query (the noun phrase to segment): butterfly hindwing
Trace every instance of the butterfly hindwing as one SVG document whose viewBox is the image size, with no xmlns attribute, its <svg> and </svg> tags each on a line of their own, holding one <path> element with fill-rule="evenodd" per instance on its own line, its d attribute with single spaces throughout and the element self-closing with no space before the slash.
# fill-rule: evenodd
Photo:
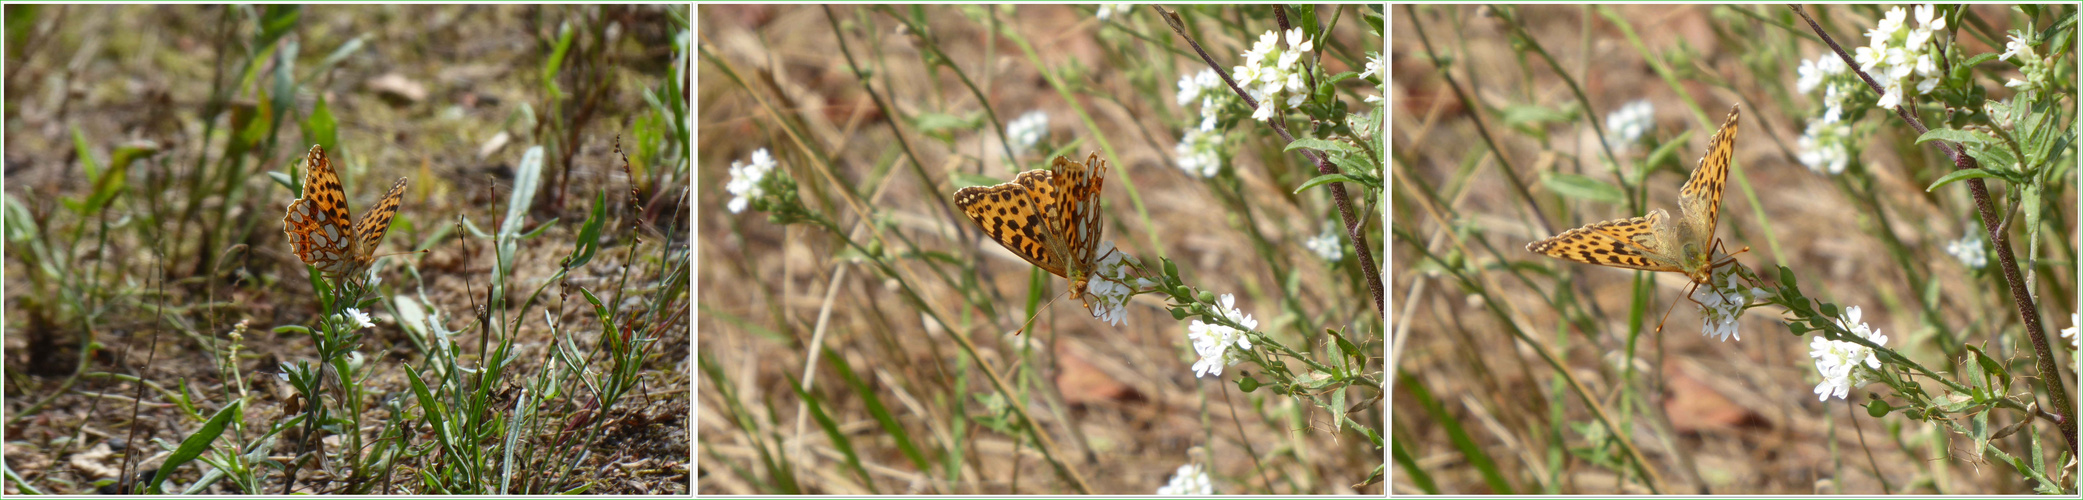
<svg viewBox="0 0 2083 500">
<path fill-rule="evenodd" d="M 401 176 L 381 201 L 370 209 L 354 227 L 359 246 L 356 253 L 357 259 L 373 260 L 374 251 L 385 236 L 393 218 L 401 203 L 402 195 L 407 184 L 407 178 Z M 364 266 L 369 262 L 363 262 Z"/>
</svg>

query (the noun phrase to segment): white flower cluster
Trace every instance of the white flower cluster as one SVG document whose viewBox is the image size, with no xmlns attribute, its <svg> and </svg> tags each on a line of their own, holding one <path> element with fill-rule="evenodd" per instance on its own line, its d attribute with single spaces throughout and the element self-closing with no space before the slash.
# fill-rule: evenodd
<svg viewBox="0 0 2083 500">
<path fill-rule="evenodd" d="M 1050 126 L 1048 114 L 1040 110 L 1034 110 L 1023 115 L 1006 124 L 1006 137 L 1008 144 L 1015 154 L 1024 154 L 1030 150 L 1048 136 Z"/>
<path fill-rule="evenodd" d="M 1909 89 L 1914 88 L 1917 95 L 1929 94 L 1943 77 L 1937 64 L 1943 55 L 1938 44 L 1932 43 L 1935 35 L 1946 29 L 1946 22 L 1933 5 L 1928 4 L 1915 7 L 1917 27 L 1911 28 L 1905 20 L 1905 13 L 1900 6 L 1888 11 L 1876 27 L 1868 31 L 1869 45 L 1854 49 L 1854 61 L 1885 90 L 1878 102 L 1879 107 L 1894 110 L 1903 102 Z"/>
<path fill-rule="evenodd" d="M 1206 496 L 1213 495 L 1212 483 L 1206 471 L 1196 464 L 1181 465 L 1166 485 L 1156 490 L 1155 495 L 1176 496 Z"/>
<path fill-rule="evenodd" d="M 1129 268 L 1124 264 L 1140 264 L 1124 253 L 1117 251 L 1111 241 L 1102 242 L 1096 251 L 1101 257 L 1094 264 L 1092 276 L 1088 278 L 1086 291 L 1091 297 L 1086 304 L 1094 317 L 1116 326 L 1125 323 L 1125 306 L 1136 290 L 1154 286 L 1155 282 L 1142 278 L 1129 276 L 1124 273 Z"/>
<path fill-rule="evenodd" d="M 1617 143 L 1616 147 L 1624 151 L 1630 149 L 1654 128 L 1654 105 L 1646 99 L 1632 101 L 1606 116 L 1605 127 L 1611 141 Z"/>
<path fill-rule="evenodd" d="M 1986 265 L 1986 251 L 1977 234 L 1970 230 L 1960 239 L 1947 244 L 1945 252 L 1953 256 L 1971 269 L 1983 269 Z"/>
<path fill-rule="evenodd" d="M 1279 44 L 1281 33 L 1276 30 L 1263 33 L 1256 44 L 1244 54 L 1245 63 L 1232 69 L 1232 76 L 1259 105 L 1252 116 L 1253 120 L 1270 120 L 1278 115 L 1269 99 L 1285 91 L 1287 95 L 1285 104 L 1290 107 L 1301 104 L 1309 93 L 1304 78 L 1308 69 L 1298 63 L 1304 55 L 1314 49 L 1313 43 L 1298 26 L 1285 32 L 1288 46 L 1283 50 Z"/>
<path fill-rule="evenodd" d="M 1999 55 L 1999 59 L 2016 62 L 2025 77 L 2024 79 L 2011 79 L 2004 85 L 2022 92 L 2038 90 L 2047 90 L 2054 79 L 2051 61 L 2037 55 L 2030 40 L 2031 31 L 2011 30 L 2004 52 Z"/>
<path fill-rule="evenodd" d="M 1327 224 L 1323 232 L 1304 241 L 1305 247 L 1328 261 L 1335 262 L 1342 260 L 1343 254 L 1343 249 L 1341 241 L 1335 227 Z"/>
<path fill-rule="evenodd" d="M 1813 171 L 1833 175 L 1841 174 L 1850 163 L 1852 131 L 1850 122 L 1834 118 L 1841 110 L 1833 105 L 1822 118 L 1809 122 L 1805 131 L 1797 140 L 1797 159 Z"/>
<path fill-rule="evenodd" d="M 1740 341 L 1740 333 L 1738 329 L 1738 320 L 1748 305 L 1750 300 L 1767 296 L 1768 292 L 1759 288 L 1744 289 L 1740 285 L 1727 280 L 1728 272 L 1722 272 L 1716 279 L 1716 283 L 1727 283 L 1726 287 L 1718 286 L 1711 288 L 1697 298 L 1702 306 L 1703 324 L 1702 331 L 1704 336 L 1715 337 L 1724 342 L 1732 338 Z"/>
<path fill-rule="evenodd" d="M 1797 72 L 1796 90 L 1805 94 L 1821 88 L 1823 110 L 1817 118 L 1809 122 L 1806 129 L 1797 141 L 1797 159 L 1813 171 L 1833 175 L 1841 174 L 1849 164 L 1851 156 L 1851 125 L 1842 119 L 1845 107 L 1863 84 L 1834 52 L 1825 52 L 1813 60 L 1803 60 Z"/>
<path fill-rule="evenodd" d="M 1197 378 L 1213 374 L 1219 377 L 1224 368 L 1243 360 L 1243 352 L 1252 349 L 1246 332 L 1223 325 L 1206 323 L 1195 319 L 1189 326 L 1188 336 L 1200 358 L 1193 366 Z M 1234 297 L 1230 294 L 1224 294 L 1220 298 L 1220 315 L 1248 329 L 1256 329 L 1258 323 L 1250 315 L 1242 313 L 1234 308 Z"/>
<path fill-rule="evenodd" d="M 1814 389 L 1820 400 L 1826 400 L 1833 396 L 1843 400 L 1851 387 L 1862 385 L 1872 381 L 1870 374 L 1856 369 L 1862 365 L 1870 369 L 1877 369 L 1881 366 L 1873 350 L 1857 343 L 1828 340 L 1819 335 L 1812 340 L 1810 354 L 1823 381 Z M 1847 330 L 1878 345 L 1885 345 L 1888 338 L 1861 321 L 1861 308 L 1854 306 L 1844 310 L 1844 319 L 1838 323 Z"/>
<path fill-rule="evenodd" d="M 1177 103 L 1183 107 L 1199 101 L 1202 118 L 1197 128 L 1186 130 L 1175 147 L 1175 152 L 1179 159 L 1178 167 L 1190 174 L 1205 178 L 1212 177 L 1224 166 L 1221 146 L 1225 137 L 1216 129 L 1218 112 L 1235 99 L 1214 69 L 1205 69 L 1196 74 L 1184 76 L 1178 81 Z"/>
<path fill-rule="evenodd" d="M 1096 17 L 1102 21 L 1106 21 L 1117 15 L 1124 15 L 1130 12 L 1133 8 L 1135 4 L 1099 4 L 1096 9 Z"/>
<path fill-rule="evenodd" d="M 727 206 L 732 213 L 742 213 L 751 200 L 765 195 L 759 184 L 768 173 L 778 166 L 766 148 L 760 148 L 752 154 L 750 162 L 734 161 L 729 170 L 730 179 L 726 185 L 727 191 L 733 195 Z"/>
</svg>

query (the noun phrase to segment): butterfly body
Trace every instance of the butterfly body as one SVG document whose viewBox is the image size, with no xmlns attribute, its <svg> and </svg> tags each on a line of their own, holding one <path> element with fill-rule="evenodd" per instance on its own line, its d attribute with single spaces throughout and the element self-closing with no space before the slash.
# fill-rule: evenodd
<svg viewBox="0 0 2083 500">
<path fill-rule="evenodd" d="M 1057 156 L 1049 169 L 1022 172 L 1012 181 L 996 185 L 963 188 L 955 193 L 953 202 L 993 240 L 1039 268 L 1071 281 L 1071 295 L 1082 298 L 1087 289 L 1104 223 L 1100 213 L 1100 195 L 1107 169 L 1107 163 L 1093 152 L 1084 163 Z"/>
<path fill-rule="evenodd" d="M 1725 122 L 1710 140 L 1709 148 L 1680 191 L 1680 216 L 1674 220 L 1665 210 L 1656 209 L 1641 217 L 1603 221 L 1566 231 L 1556 236 L 1528 244 L 1529 251 L 1565 260 L 1604 266 L 1683 274 L 1696 284 L 1710 284 L 1717 263 L 1714 252 L 1718 208 L 1733 152 L 1734 139 L 1737 132 L 1740 107 L 1732 108 Z"/>
<path fill-rule="evenodd" d="M 315 144 L 307 154 L 305 165 L 306 174 L 302 196 L 289 203 L 283 221 L 283 227 L 295 254 L 305 263 L 316 267 L 323 276 L 335 279 L 356 274 L 368 268 L 375 258 L 374 251 L 381 243 L 399 206 L 407 179 L 402 177 L 397 180 L 383 199 L 358 221 L 352 224 L 341 183 L 322 147 Z"/>
</svg>

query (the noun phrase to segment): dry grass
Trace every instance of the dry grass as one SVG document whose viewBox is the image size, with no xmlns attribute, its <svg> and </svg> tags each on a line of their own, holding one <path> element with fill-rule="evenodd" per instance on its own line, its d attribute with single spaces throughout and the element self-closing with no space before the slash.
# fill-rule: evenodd
<svg viewBox="0 0 2083 500">
<path fill-rule="evenodd" d="M 1210 465 L 1220 493 L 1380 492 L 1378 484 L 1357 486 L 1382 463 L 1380 450 L 1315 408 L 1285 396 L 1237 391 L 1235 369 L 1218 378 L 1195 378 L 1183 321 L 1172 319 L 1162 294 L 1137 296 L 1120 327 L 1094 319 L 1072 298 L 1043 304 L 1066 286 L 1052 275 L 1030 292 L 1034 267 L 983 238 L 949 200 L 955 189 L 1041 167 L 1057 151 L 1077 159 L 1094 150 L 1113 165 L 1104 189 L 1107 240 L 1153 266 L 1166 256 L 1196 288 L 1236 295 L 1238 306 L 1295 347 L 1322 352 L 1327 327 L 1374 341 L 1379 317 L 1350 262 L 1328 263 L 1300 246 L 1338 219 L 1322 189 L 1295 190 L 1316 171 L 1267 130 L 1248 122 L 1234 126 L 1233 175 L 1214 182 L 1181 173 L 1172 146 L 1192 114 L 1171 100 L 1178 75 L 1206 68 L 1147 7 L 1100 22 L 1090 6 L 830 8 L 840 32 L 818 5 L 701 6 L 701 72 L 701 358 L 717 370 L 701 379 L 702 493 L 923 493 L 1020 494 L 1077 492 L 1053 471 L 977 366 L 981 361 L 1013 383 L 1023 404 L 1067 461 L 1100 494 L 1149 494 L 1189 461 Z M 808 224 L 780 226 L 758 211 L 726 211 L 728 168 L 762 147 L 771 150 L 812 211 L 838 222 L 833 232 Z M 1198 8 L 1189 16 L 1211 55 L 1231 65 L 1259 32 L 1274 28 L 1270 9 Z M 1356 71 L 1378 44 L 1350 5 L 1343 12 L 1321 61 L 1328 73 Z M 1038 151 L 1007 158 L 995 128 L 1031 110 L 1048 112 L 1051 136 Z M 822 346 L 808 407 L 790 387 L 804 376 L 809 344 Z M 1339 85 L 1341 98 L 1355 105 L 1375 91 L 1355 80 Z M 944 50 L 953 68 L 925 66 L 930 49 Z M 1010 335 L 1036 306 L 1040 316 L 1023 337 Z M 921 470 L 902 448 L 915 444 L 930 468 Z M 823 411 L 841 432 L 822 431 L 812 412 Z M 956 336 L 975 339 L 975 356 L 957 347 Z M 1378 422 L 1378 409 L 1362 409 L 1352 419 Z M 858 80 L 845 52 L 873 75 Z M 985 98 L 978 100 L 959 78 L 970 77 Z M 1378 206 L 1356 197 L 1363 218 Z M 1065 83 L 1053 86 L 1043 68 Z"/>
<path fill-rule="evenodd" d="M 1643 478 L 1562 376 L 1580 381 L 1661 476 L 1666 493 L 1765 494 L 2012 494 L 2032 491 L 2020 473 L 1945 427 L 1895 414 L 1875 419 L 1862 408 L 1870 394 L 1901 404 L 1897 391 L 1880 384 L 1853 388 L 1850 400 L 1817 401 L 1808 337 L 1787 334 L 1785 307 L 1752 308 L 1740 322 L 1740 342 L 1702 338 L 1700 310 L 1681 297 L 1690 283 L 1681 276 L 1572 264 L 1524 251 L 1525 244 L 1589 222 L 1635 216 L 1659 206 L 1677 215 L 1676 193 L 1731 104 L 1742 104 L 1743 121 L 1717 234 L 1747 267 L 1776 280 L 1779 265 L 1792 269 L 1808 296 L 1864 310 L 1864 321 L 1891 337 L 1886 346 L 1952 377 L 1969 368 L 1960 344 L 1978 346 L 2010 366 L 2015 400 L 2047 404 L 2030 345 L 1992 253 L 1987 271 L 1973 271 L 1943 250 L 1948 242 L 1981 230 L 1965 182 L 1925 190 L 1952 165 L 1936 148 L 1912 144 L 1917 134 L 1884 110 L 1861 118 L 1863 152 L 1844 176 L 1821 175 L 1796 162 L 1797 139 L 1819 106 L 1794 88 L 1796 65 L 1825 49 L 1785 6 L 1629 6 L 1603 8 L 1562 6 L 1517 8 L 1495 17 L 1487 7 L 1420 6 L 1418 24 L 1406 8 L 1393 8 L 1395 190 L 1394 294 L 1400 298 L 1396 366 L 1410 377 L 1394 394 L 1394 447 L 1410 456 L 1393 475 L 1394 492 L 1611 494 L 1646 492 Z M 2011 226 L 2011 249 L 2028 271 L 2046 333 L 2072 326 L 2076 295 L 2074 155 L 2049 160 L 2043 224 Z M 1643 206 L 1583 200 L 1554 183 L 1560 174 L 1578 174 L 1610 186 L 1616 177 L 1587 122 L 1639 98 L 1655 104 L 1658 143 L 1689 133 L 1662 161 L 1645 165 L 1646 147 L 1622 153 L 1624 173 L 1652 170 L 1624 192 Z M 1812 10 L 1846 47 L 1863 45 L 1876 9 L 1826 5 Z M 1978 6 L 1972 13 L 1997 33 L 1994 46 L 1975 29 L 1962 30 L 1956 50 L 2000 53 L 2003 30 L 2017 28 L 2023 17 L 2001 6 Z M 2035 432 L 2053 471 L 2064 438 L 2043 420 L 2030 431 L 1992 442 L 1993 447 L 2026 458 Z M 1995 61 L 1975 69 L 1991 100 L 2011 96 L 1999 78 L 2010 64 Z M 2016 206 L 2015 184 L 1991 180 L 1990 191 L 2006 214 Z M 2075 102 L 2071 94 L 2047 111 L 2071 134 Z M 2057 336 L 2056 362 L 2073 367 L 2074 349 Z M 2022 411 L 1995 411 L 1990 427 L 2018 422 Z M 1451 60 L 1450 83 L 1425 49 Z M 1514 43 L 1513 24 L 1523 26 L 1532 43 Z M 1554 56 L 1560 74 L 1537 54 L 1535 46 Z M 1486 478 L 1484 461 L 1493 462 L 1500 475 Z M 1871 94 L 1852 101 L 1871 108 Z"/>
</svg>

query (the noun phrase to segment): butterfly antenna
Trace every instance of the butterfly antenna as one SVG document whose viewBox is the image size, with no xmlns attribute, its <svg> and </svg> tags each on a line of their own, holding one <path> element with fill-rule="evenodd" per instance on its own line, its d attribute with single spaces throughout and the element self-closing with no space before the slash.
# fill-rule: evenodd
<svg viewBox="0 0 2083 500">
<path fill-rule="evenodd" d="M 1665 314 L 1658 324 L 1655 333 L 1659 334 L 1662 332 L 1670 314 L 1675 307 L 1676 302 L 1673 302 L 1667 309 Z M 1704 308 L 1703 304 L 1692 298 L 1693 293 L 1696 291 L 1699 285 L 1695 282 L 1684 297 L 1688 300 L 1697 304 Z"/>
<path fill-rule="evenodd" d="M 1043 312 L 1048 310 L 1049 306 L 1053 304 L 1057 299 L 1062 297 L 1065 293 L 1060 293 L 1051 297 L 1051 299 L 1035 310 L 1023 324 L 1015 331 L 1015 335 L 1021 335 L 1028 327 L 1032 325 L 1036 318 Z"/>
</svg>

